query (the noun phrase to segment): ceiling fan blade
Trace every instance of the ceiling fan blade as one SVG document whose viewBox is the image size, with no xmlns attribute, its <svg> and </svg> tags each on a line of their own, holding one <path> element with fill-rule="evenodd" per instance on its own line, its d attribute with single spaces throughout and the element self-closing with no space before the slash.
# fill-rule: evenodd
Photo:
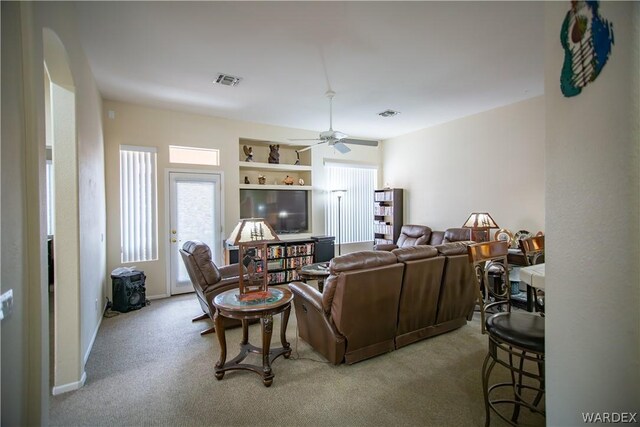
<svg viewBox="0 0 640 427">
<path fill-rule="evenodd" d="M 322 141 L 321 139 L 317 138 L 312 138 L 308 139 L 288 139 L 288 141 Z"/>
<path fill-rule="evenodd" d="M 341 141 L 337 141 L 339 142 L 336 142 L 332 145 L 336 150 L 342 154 L 345 154 L 351 151 L 352 150 Z"/>
<path fill-rule="evenodd" d="M 349 144 L 366 146 L 377 147 L 378 145 L 378 141 L 367 140 L 357 139 L 345 138 L 341 140 L 341 142 Z"/>
<path fill-rule="evenodd" d="M 310 145 L 296 151 L 298 152 L 298 153 L 306 151 L 313 148 L 313 147 L 317 146 L 326 142 L 327 141 L 322 141 L 315 144 Z"/>
</svg>

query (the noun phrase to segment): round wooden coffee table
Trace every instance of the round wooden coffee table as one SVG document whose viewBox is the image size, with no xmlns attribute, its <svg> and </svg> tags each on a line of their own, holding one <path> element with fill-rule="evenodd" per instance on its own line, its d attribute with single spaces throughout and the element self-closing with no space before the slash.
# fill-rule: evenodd
<svg viewBox="0 0 640 427">
<path fill-rule="evenodd" d="M 318 289 L 322 294 L 325 280 L 330 274 L 330 271 L 328 266 L 329 262 L 324 262 L 320 263 L 317 263 L 306 265 L 300 268 L 298 272 L 298 275 L 300 279 L 306 282 L 306 280 L 317 280 L 318 284 Z"/>
<path fill-rule="evenodd" d="M 286 339 L 286 330 L 290 313 L 291 303 L 293 296 L 290 290 L 285 288 L 269 288 L 266 292 L 259 295 L 255 298 L 247 300 L 239 300 L 239 289 L 233 289 L 214 296 L 213 304 L 216 308 L 215 327 L 220 346 L 220 358 L 215 366 L 215 376 L 219 381 L 223 378 L 226 371 L 239 369 L 252 371 L 262 376 L 265 387 L 271 386 L 274 376 L 271 367 L 271 363 L 282 354 L 286 358 L 290 357 L 292 349 Z M 242 321 L 242 340 L 240 344 L 240 353 L 230 361 L 226 362 L 227 345 L 223 317 L 238 319 Z M 249 319 L 260 319 L 262 328 L 262 347 L 256 347 L 248 342 L 248 323 Z M 282 347 L 273 349 L 270 348 L 274 314 L 282 313 L 281 329 L 280 334 Z M 249 353 L 262 354 L 262 366 L 242 363 Z"/>
</svg>

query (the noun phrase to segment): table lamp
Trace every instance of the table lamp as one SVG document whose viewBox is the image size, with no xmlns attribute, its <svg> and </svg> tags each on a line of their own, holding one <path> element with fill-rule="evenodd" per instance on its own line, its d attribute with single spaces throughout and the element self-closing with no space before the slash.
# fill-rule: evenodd
<svg viewBox="0 0 640 427">
<path fill-rule="evenodd" d="M 499 228 L 489 213 L 483 212 L 475 212 L 471 214 L 462 227 L 472 229 L 472 240 L 479 242 L 490 241 L 490 228 Z"/>
<path fill-rule="evenodd" d="M 262 218 L 251 218 L 247 219 L 241 219 L 226 242 L 239 247 L 239 294 L 238 298 L 242 301 L 264 298 L 268 297 L 268 286 L 267 243 L 281 240 L 271 226 Z"/>
</svg>

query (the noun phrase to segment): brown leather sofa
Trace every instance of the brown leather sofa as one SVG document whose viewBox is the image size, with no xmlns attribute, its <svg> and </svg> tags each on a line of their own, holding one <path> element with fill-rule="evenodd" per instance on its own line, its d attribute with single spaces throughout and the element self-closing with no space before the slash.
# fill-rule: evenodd
<svg viewBox="0 0 640 427">
<path fill-rule="evenodd" d="M 466 242 L 457 242 L 434 247 L 423 245 L 397 249 L 391 252 L 379 251 L 363 251 L 334 258 L 330 264 L 330 276 L 326 281 L 323 295 L 306 283 L 294 282 L 288 284 L 294 295 L 294 303 L 300 337 L 331 362 L 337 364 L 344 362 L 349 364 L 387 352 L 419 340 L 463 326 L 473 310 L 476 296 L 473 270 L 466 257 Z"/>
<path fill-rule="evenodd" d="M 212 299 L 217 295 L 227 290 L 239 287 L 239 264 L 232 264 L 218 268 L 212 261 L 210 248 L 204 243 L 199 241 L 194 240 L 185 242 L 183 246 L 179 251 L 183 260 L 189 276 L 194 288 L 198 300 L 205 315 L 196 317 L 192 320 L 201 320 L 207 317 L 214 319 L 215 312 L 215 308 L 212 304 Z M 237 326 L 241 323 L 234 319 L 229 319 L 225 318 L 225 327 Z M 215 327 L 211 327 L 201 332 L 201 336 L 215 331 Z"/>
<path fill-rule="evenodd" d="M 430 227 L 422 225 L 406 224 L 401 227 L 401 232 L 396 244 L 379 244 L 374 246 L 374 250 L 380 250 L 391 251 L 398 248 L 402 248 L 420 245 L 429 245 L 434 246 L 446 243 L 465 241 L 472 241 L 471 229 L 467 228 L 450 228 L 444 231 L 433 231 Z"/>
</svg>

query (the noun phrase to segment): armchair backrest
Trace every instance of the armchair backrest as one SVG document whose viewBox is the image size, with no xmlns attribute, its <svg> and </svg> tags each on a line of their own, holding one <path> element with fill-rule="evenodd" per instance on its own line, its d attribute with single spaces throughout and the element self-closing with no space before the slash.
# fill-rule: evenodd
<svg viewBox="0 0 640 427">
<path fill-rule="evenodd" d="M 218 283 L 222 278 L 221 274 L 217 267 L 212 260 L 210 248 L 204 242 L 194 240 L 185 242 L 180 252 L 191 281 L 196 288 L 205 289 L 210 285 Z"/>
<path fill-rule="evenodd" d="M 399 235 L 396 245 L 400 248 L 419 245 L 427 245 L 429 242 L 431 234 L 431 228 L 427 226 L 421 225 L 416 225 L 406 224 L 401 227 L 400 237 Z"/>
<path fill-rule="evenodd" d="M 323 309 L 328 315 L 335 328 L 346 340 L 345 359 L 347 363 L 353 363 L 394 349 L 394 339 L 398 315 L 398 306 L 402 284 L 403 264 L 397 263 L 396 256 L 389 252 L 373 251 L 364 251 L 345 255 L 332 259 L 330 263 L 330 275 L 325 282 L 322 301 Z"/>
</svg>

